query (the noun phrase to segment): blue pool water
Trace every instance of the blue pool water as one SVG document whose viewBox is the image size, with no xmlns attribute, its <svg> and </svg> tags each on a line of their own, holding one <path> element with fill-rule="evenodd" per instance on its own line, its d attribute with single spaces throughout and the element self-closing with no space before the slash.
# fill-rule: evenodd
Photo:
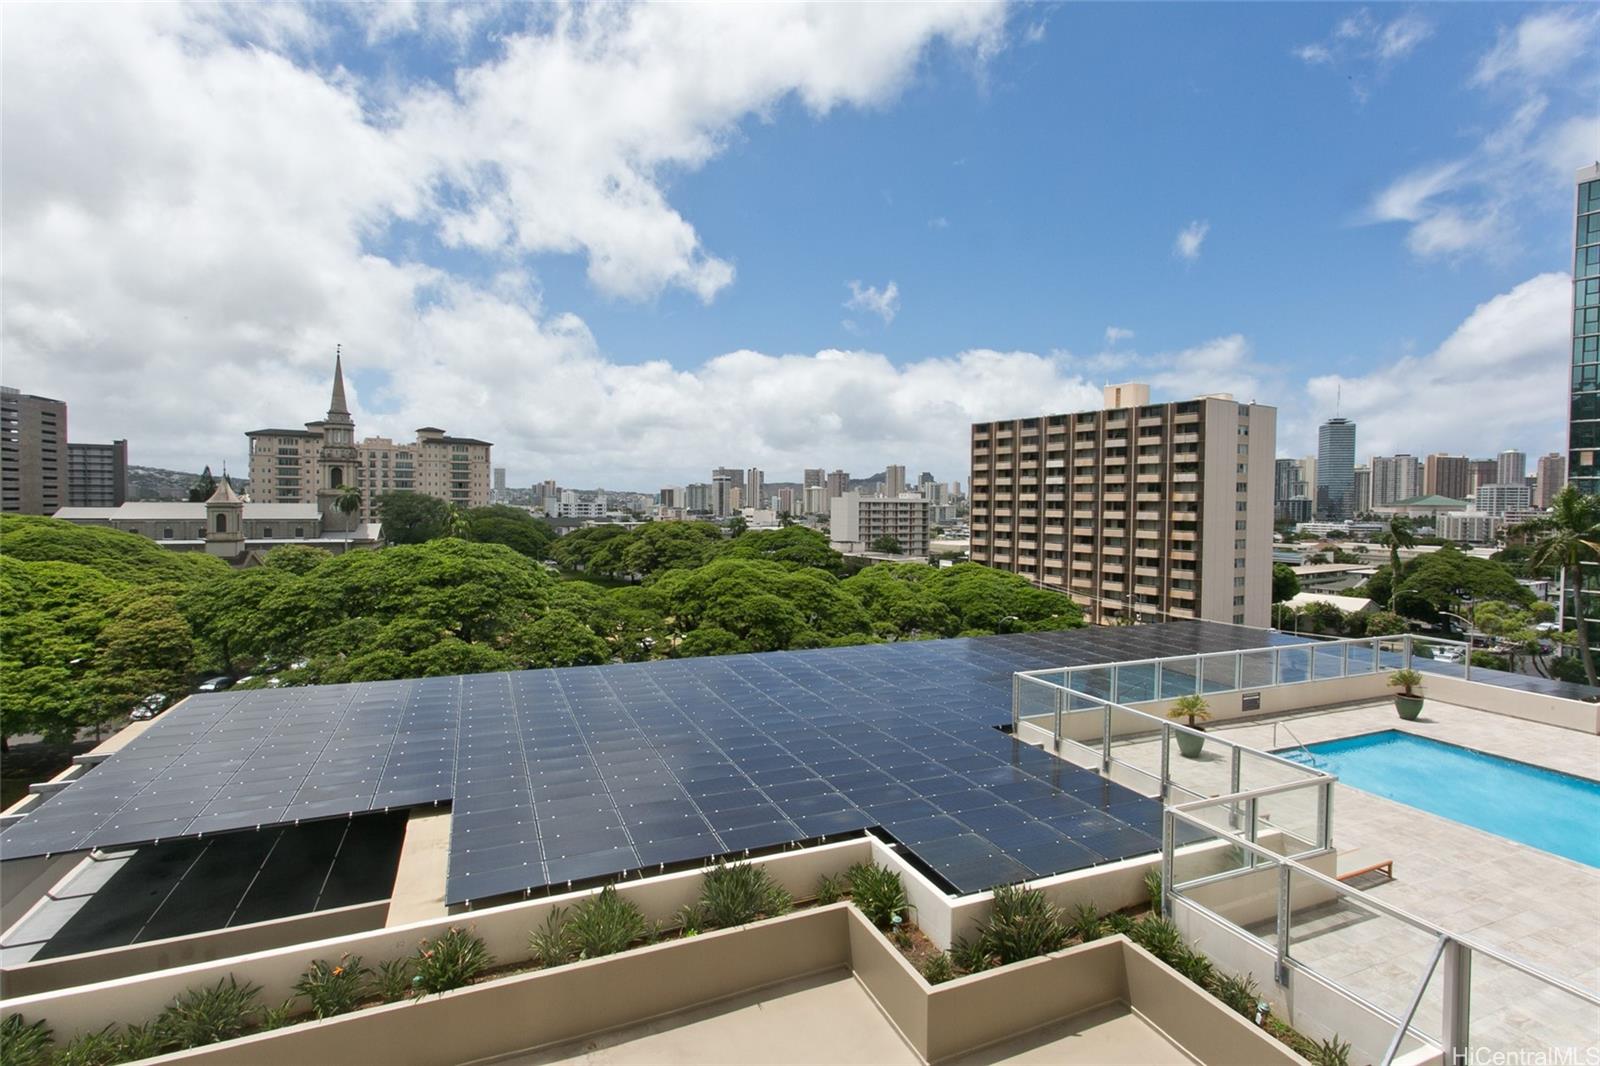
<svg viewBox="0 0 1600 1066">
<path fill-rule="evenodd" d="M 1561 773 L 1396 730 L 1390 730 L 1308 745 L 1311 757 L 1299 748 L 1278 751 L 1283 757 L 1335 773 L 1344 784 L 1549 852 L 1600 868 L 1600 781 Z"/>
</svg>

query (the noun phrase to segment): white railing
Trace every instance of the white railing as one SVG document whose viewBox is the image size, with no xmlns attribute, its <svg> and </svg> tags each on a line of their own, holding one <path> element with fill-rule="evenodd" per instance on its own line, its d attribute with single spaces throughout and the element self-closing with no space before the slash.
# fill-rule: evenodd
<svg viewBox="0 0 1600 1066">
<path fill-rule="evenodd" d="M 1253 805 L 1276 791 L 1269 787 L 1170 805 L 1164 811 L 1162 864 L 1163 912 L 1170 918 L 1177 900 L 1245 938 L 1258 941 L 1275 955 L 1274 980 L 1289 989 L 1296 973 L 1305 973 L 1337 989 L 1395 1029 L 1380 1062 L 1386 1066 L 1399 1054 L 1408 1035 L 1442 1048 L 1444 1063 L 1470 1063 L 1473 1046 L 1499 1052 L 1516 1050 L 1495 1045 L 1507 1037 L 1549 1049 L 1586 1047 L 1585 1035 L 1600 1031 L 1600 997 L 1538 967 L 1394 907 L 1256 842 L 1254 831 L 1232 827 L 1232 813 L 1240 804 Z M 1337 939 L 1346 928 L 1368 919 L 1388 923 L 1380 928 L 1383 957 L 1403 965 L 1408 954 L 1419 963 L 1407 998 L 1389 1006 L 1375 1001 L 1376 991 L 1354 988 L 1361 975 L 1343 977 L 1318 969 L 1352 946 Z M 1199 889 L 1275 869 L 1275 906 L 1269 943 L 1264 931 L 1252 931 L 1196 896 Z M 1177 866 L 1185 859 L 1184 846 L 1207 839 L 1226 841 L 1239 857 L 1234 869 L 1183 879 Z M 1418 1021 L 1420 1010 L 1436 974 L 1442 980 L 1438 993 L 1439 1024 L 1435 1030 Z M 1512 1020 L 1500 1028 L 1492 1016 L 1474 1033 L 1474 987 L 1486 1009 L 1479 1016 L 1506 1013 Z M 1229 825 L 1202 816 L 1202 811 L 1227 812 Z M 1314 931 L 1305 930 L 1319 918 L 1337 918 Z M 1295 936 L 1296 913 L 1304 922 L 1300 939 Z M 1477 959 L 1484 974 L 1476 980 L 1472 967 Z M 1257 897 L 1262 889 L 1256 884 L 1248 894 Z M 1367 945 L 1381 939 L 1369 931 Z M 1182 829 L 1186 845 L 1176 843 Z"/>
</svg>

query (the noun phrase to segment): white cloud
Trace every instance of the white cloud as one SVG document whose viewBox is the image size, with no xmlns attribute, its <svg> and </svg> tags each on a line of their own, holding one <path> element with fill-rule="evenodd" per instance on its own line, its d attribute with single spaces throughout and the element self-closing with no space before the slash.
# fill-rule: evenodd
<svg viewBox="0 0 1600 1066">
<path fill-rule="evenodd" d="M 1104 336 L 1105 342 L 1109 347 L 1121 341 L 1133 338 L 1135 334 L 1133 330 L 1112 325 L 1105 328 Z"/>
<path fill-rule="evenodd" d="M 1455 187 L 1464 167 L 1464 162 L 1456 161 L 1422 169 L 1403 176 L 1381 191 L 1374 199 L 1368 211 L 1372 221 L 1396 221 L 1415 222 L 1425 217 L 1429 208 L 1429 202 L 1438 195 Z"/>
<path fill-rule="evenodd" d="M 1577 61 L 1587 55 L 1592 59 L 1596 45 L 1594 38 L 1600 26 L 1600 14 L 1574 7 L 1544 10 L 1525 17 L 1513 28 L 1500 30 L 1496 45 L 1479 60 L 1473 79 L 1481 85 L 1509 80 L 1527 82 L 1540 82 L 1560 77 Z"/>
<path fill-rule="evenodd" d="M 1363 101 L 1367 92 L 1365 77 L 1369 72 L 1380 76 L 1384 68 L 1404 59 L 1435 32 L 1433 24 L 1415 12 L 1406 12 L 1386 22 L 1374 17 L 1369 9 L 1363 8 L 1340 20 L 1325 40 L 1296 46 L 1290 52 L 1309 65 L 1337 66 L 1349 70 L 1353 91 Z"/>
<path fill-rule="evenodd" d="M 930 229 L 941 230 L 948 228 L 949 222 L 945 216 L 936 216 L 929 219 L 927 224 Z"/>
<path fill-rule="evenodd" d="M 1001 43 L 1006 10 L 983 5 L 558 7 L 474 51 L 490 56 L 438 87 L 317 64 L 339 11 L 279 5 L 22 6 L 5 12 L 0 221 L 7 251 L 0 319 L 7 382 L 70 400 L 75 439 L 130 438 L 133 462 L 187 468 L 241 459 L 244 429 L 316 418 L 325 403 L 332 345 L 344 342 L 360 431 L 402 437 L 429 423 L 497 441 L 496 460 L 531 475 L 652 481 L 747 448 L 760 460 L 849 458 L 881 466 L 880 444 L 903 439 L 907 456 L 936 435 L 940 414 L 966 402 L 915 384 L 943 380 L 964 397 L 1063 393 L 1052 363 L 1030 356 L 965 354 L 897 370 L 875 354 L 719 357 L 693 370 L 610 362 L 582 320 L 542 303 L 532 257 L 553 252 L 584 257 L 593 285 L 605 295 L 646 300 L 671 286 L 709 300 L 733 278 L 732 251 L 710 250 L 668 199 L 669 178 L 715 159 L 749 119 L 770 120 L 790 98 L 818 117 L 840 107 L 885 107 L 909 84 L 936 40 L 981 64 Z M 356 37 L 452 34 L 453 9 L 360 11 Z M 706 415 L 750 408 L 732 367 L 762 366 L 796 383 L 744 419 Z M 797 380 L 819 364 L 883 386 L 851 410 L 849 394 Z M 863 428 L 893 391 L 908 414 L 879 430 Z M 434 264 L 429 237 L 458 250 Z M 877 292 L 891 314 L 899 291 Z M 831 422 L 849 429 L 810 435 Z"/>
<path fill-rule="evenodd" d="M 1194 220 L 1184 227 L 1175 238 L 1173 251 L 1175 255 L 1189 261 L 1198 260 L 1202 245 L 1209 231 L 1210 225 L 1208 221 Z"/>
<path fill-rule="evenodd" d="M 1312 379 L 1307 386 L 1305 415 L 1287 423 L 1280 417 L 1280 452 L 1300 455 L 1315 447 L 1315 424 L 1333 411 L 1337 397 L 1342 413 L 1358 422 L 1358 455 L 1437 451 L 1484 455 L 1515 445 L 1535 454 L 1563 448 L 1565 423 L 1560 414 L 1569 339 L 1567 320 L 1571 297 L 1570 278 L 1562 273 L 1541 274 L 1481 304 L 1435 349 L 1423 355 L 1402 357 L 1364 375 L 1327 375 Z"/>
<path fill-rule="evenodd" d="M 876 315 L 887 325 L 893 321 L 899 309 L 899 291 L 896 283 L 892 279 L 882 289 L 872 286 L 863 286 L 859 280 L 853 280 L 847 283 L 852 295 L 843 305 L 848 309 L 869 313 Z"/>
</svg>

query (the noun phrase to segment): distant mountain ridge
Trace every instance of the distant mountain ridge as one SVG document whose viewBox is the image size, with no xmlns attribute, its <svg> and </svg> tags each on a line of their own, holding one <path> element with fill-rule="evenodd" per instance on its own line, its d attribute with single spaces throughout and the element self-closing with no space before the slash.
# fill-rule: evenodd
<svg viewBox="0 0 1600 1066">
<path fill-rule="evenodd" d="M 129 465 L 127 469 L 127 499 L 133 501 L 186 500 L 190 489 L 202 476 L 198 473 L 177 471 L 169 469 Z M 247 485 L 247 480 L 229 476 L 229 480 L 236 490 L 242 493 Z"/>
</svg>

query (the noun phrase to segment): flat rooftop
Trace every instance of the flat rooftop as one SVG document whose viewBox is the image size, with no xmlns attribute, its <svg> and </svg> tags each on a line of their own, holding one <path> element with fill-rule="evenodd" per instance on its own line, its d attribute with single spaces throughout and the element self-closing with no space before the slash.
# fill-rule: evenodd
<svg viewBox="0 0 1600 1066">
<path fill-rule="evenodd" d="M 1272 632 L 1205 622 L 1158 624 L 442 678 L 196 695 L 0 835 L 0 859 L 130 846 L 443 803 L 453 804 L 446 900 L 455 905 L 874 829 L 902 846 L 946 891 L 967 893 L 1158 851 L 1160 803 L 1015 740 L 995 727 L 1009 723 L 1014 672 L 1264 646 L 1295 640 Z"/>
</svg>

